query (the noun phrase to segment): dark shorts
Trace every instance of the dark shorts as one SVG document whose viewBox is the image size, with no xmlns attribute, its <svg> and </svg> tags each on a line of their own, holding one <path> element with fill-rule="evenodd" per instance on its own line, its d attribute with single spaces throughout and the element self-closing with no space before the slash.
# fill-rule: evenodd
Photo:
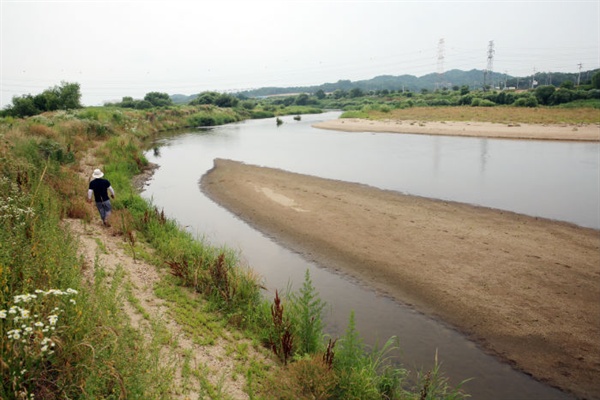
<svg viewBox="0 0 600 400">
<path fill-rule="evenodd" d="M 96 202 L 96 205 L 101 217 L 101 218 L 104 223 L 107 217 L 111 212 L 112 210 L 111 204 L 109 200 L 105 200 L 107 201 L 100 202 Z"/>
</svg>

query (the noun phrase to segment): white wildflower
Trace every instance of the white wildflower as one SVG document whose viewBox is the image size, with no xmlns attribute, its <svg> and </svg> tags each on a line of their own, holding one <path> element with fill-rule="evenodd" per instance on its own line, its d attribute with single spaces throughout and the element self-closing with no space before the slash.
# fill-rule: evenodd
<svg viewBox="0 0 600 400">
<path fill-rule="evenodd" d="M 48 315 L 48 319 L 50 323 L 50 325 L 55 325 L 58 319 L 58 316 L 54 314 L 49 316 Z"/>
<path fill-rule="evenodd" d="M 21 309 L 19 310 L 21 314 L 21 319 L 28 319 L 30 315 L 30 311 L 25 309 Z"/>
<path fill-rule="evenodd" d="M 7 311 L 3 309 L 1 310 L 0 311 L 0 319 L 5 319 L 7 316 Z"/>
<path fill-rule="evenodd" d="M 33 294 L 26 294 L 22 295 L 18 295 L 14 296 L 14 303 L 18 303 L 22 302 L 27 303 L 31 301 L 32 300 L 37 298 L 37 295 Z"/>
<path fill-rule="evenodd" d="M 14 329 L 7 332 L 8 339 L 19 340 L 21 336 L 21 330 L 19 329 Z"/>
</svg>

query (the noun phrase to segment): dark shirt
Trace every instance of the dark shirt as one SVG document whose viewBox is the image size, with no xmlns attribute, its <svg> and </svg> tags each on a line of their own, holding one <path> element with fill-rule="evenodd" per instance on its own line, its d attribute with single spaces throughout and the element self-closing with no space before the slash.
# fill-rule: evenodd
<svg viewBox="0 0 600 400">
<path fill-rule="evenodd" d="M 89 184 L 89 190 L 93 190 L 95 201 L 97 202 L 101 202 L 109 200 L 108 189 L 111 185 L 109 181 L 105 179 L 101 178 L 93 179 Z"/>
</svg>

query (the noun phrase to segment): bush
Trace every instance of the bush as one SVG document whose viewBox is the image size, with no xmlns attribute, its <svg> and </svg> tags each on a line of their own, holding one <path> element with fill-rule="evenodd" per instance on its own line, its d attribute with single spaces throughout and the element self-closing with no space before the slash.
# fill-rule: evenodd
<svg viewBox="0 0 600 400">
<path fill-rule="evenodd" d="M 261 110 L 252 110 L 250 113 L 250 117 L 253 119 L 257 119 L 270 118 L 274 117 L 275 115 L 273 111 Z"/>
<path fill-rule="evenodd" d="M 575 96 L 575 92 L 571 90 L 562 88 L 558 90 L 554 91 L 548 100 L 549 104 L 553 105 L 557 105 L 565 103 L 567 103 L 573 100 Z"/>
<path fill-rule="evenodd" d="M 139 110 L 143 110 L 152 108 L 153 106 L 153 104 L 146 100 L 140 100 L 142 101 L 137 101 L 135 104 L 135 109 Z"/>
<path fill-rule="evenodd" d="M 487 99 L 481 99 L 478 106 L 483 107 L 492 107 L 496 105 L 497 104 L 492 101 Z"/>
<path fill-rule="evenodd" d="M 540 86 L 535 89 L 535 98 L 536 96 L 538 102 L 543 105 L 547 105 L 551 104 L 550 101 L 551 96 L 552 96 L 556 89 L 554 86 L 550 85 L 543 85 L 545 86 Z"/>
<path fill-rule="evenodd" d="M 538 102 L 536 98 L 532 96 L 527 96 L 525 97 L 521 97 L 517 99 L 514 103 L 515 106 L 520 107 L 536 107 L 538 106 Z"/>
</svg>

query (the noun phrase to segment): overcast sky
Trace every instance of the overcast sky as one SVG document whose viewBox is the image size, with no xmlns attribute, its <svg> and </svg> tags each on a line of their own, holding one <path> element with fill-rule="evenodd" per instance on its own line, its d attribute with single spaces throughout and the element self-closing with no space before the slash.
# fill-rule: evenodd
<svg viewBox="0 0 600 400">
<path fill-rule="evenodd" d="M 600 4 L 599 0 L 583 1 L 308 1 L 179 1 L 50 1 L 0 0 L 1 26 L 0 48 L 1 58 L 1 107 L 7 106 L 15 95 L 36 94 L 63 81 L 80 83 L 83 105 L 99 105 L 106 101 L 120 101 L 124 95 L 139 98 L 152 91 L 191 95 L 207 90 L 227 91 L 272 86 L 295 86 L 314 85 L 346 79 L 356 81 L 382 75 L 421 75 L 454 69 L 483 69 L 487 68 L 489 43 L 493 40 L 493 71 L 528 77 L 535 72 L 578 72 L 580 63 L 583 71 L 599 68 Z"/>
</svg>

